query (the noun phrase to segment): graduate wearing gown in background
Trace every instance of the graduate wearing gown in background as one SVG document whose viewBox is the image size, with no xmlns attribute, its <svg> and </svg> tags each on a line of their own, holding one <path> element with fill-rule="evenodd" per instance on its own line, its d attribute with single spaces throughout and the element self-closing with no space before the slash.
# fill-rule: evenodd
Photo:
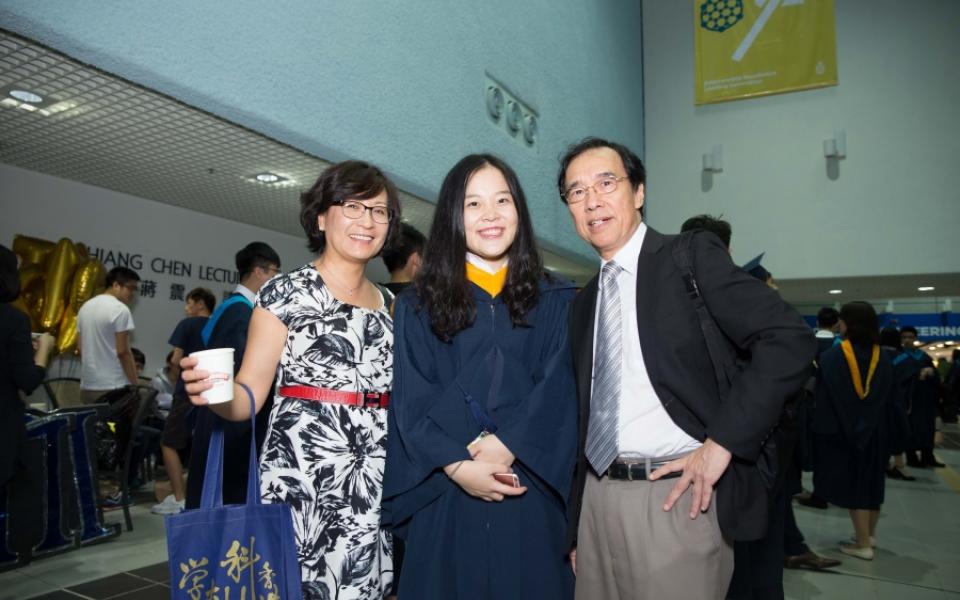
<svg viewBox="0 0 960 600">
<path fill-rule="evenodd" d="M 872 306 L 864 302 L 851 302 L 841 308 L 841 318 L 845 339 L 840 346 L 835 346 L 820 356 L 813 428 L 816 437 L 814 483 L 818 493 L 830 503 L 849 510 L 855 533 L 855 543 L 840 543 L 840 552 L 866 560 L 874 558 L 873 542 L 885 490 L 885 474 L 888 458 L 887 428 L 890 403 L 894 401 L 896 393 L 892 365 L 886 352 L 881 351 L 878 343 L 877 318 Z"/>
<path fill-rule="evenodd" d="M 576 405 L 567 329 L 567 309 L 575 291 L 571 284 L 545 278 L 533 242 L 532 229 L 519 185 L 511 169 L 492 156 L 472 155 L 459 162 L 445 179 L 417 286 L 399 295 L 395 307 L 395 359 L 384 489 L 385 521 L 408 544 L 399 583 L 399 600 L 532 599 L 572 599 L 573 575 L 565 556 L 566 503 L 571 484 L 576 440 Z M 516 490 L 494 480 L 493 473 L 512 471 L 522 487 Z M 471 445 L 485 431 L 491 434 Z"/>
<path fill-rule="evenodd" d="M 917 340 L 917 330 L 911 326 L 901 328 L 902 353 L 893 359 L 901 387 L 906 395 L 909 406 L 909 418 L 911 438 L 907 445 L 907 464 L 914 467 L 945 467 L 933 454 L 934 439 L 936 432 L 936 418 L 938 414 L 940 397 L 940 381 L 931 357 L 914 345 Z"/>
</svg>

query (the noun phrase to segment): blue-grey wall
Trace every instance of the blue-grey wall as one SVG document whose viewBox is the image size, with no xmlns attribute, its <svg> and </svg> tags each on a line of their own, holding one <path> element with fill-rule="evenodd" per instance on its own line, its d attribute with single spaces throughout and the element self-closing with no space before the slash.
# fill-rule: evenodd
<svg viewBox="0 0 960 600">
<path fill-rule="evenodd" d="M 466 2 L 433 0 L 402 2 L 291 0 L 278 2 L 173 0 L 151 2 L 123 0 L 0 0 L 0 25 L 91 64 L 327 159 L 363 158 L 384 167 L 406 190 L 433 199 L 448 168 L 465 153 L 489 150 L 504 157 L 517 170 L 530 197 L 537 233 L 552 245 L 588 257 L 594 256 L 576 235 L 553 187 L 557 157 L 569 142 L 589 134 L 613 137 L 643 151 L 643 102 L 640 1 L 595 2 L 552 0 Z M 541 114 L 538 150 L 529 150 L 487 121 L 483 93 L 487 70 Z"/>
</svg>

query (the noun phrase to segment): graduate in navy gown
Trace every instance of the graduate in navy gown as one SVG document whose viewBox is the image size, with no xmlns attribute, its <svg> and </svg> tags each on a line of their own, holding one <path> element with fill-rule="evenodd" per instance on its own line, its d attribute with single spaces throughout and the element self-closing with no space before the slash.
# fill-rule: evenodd
<svg viewBox="0 0 960 600">
<path fill-rule="evenodd" d="M 844 342 L 820 355 L 813 429 L 816 438 L 814 484 L 819 494 L 830 503 L 849 510 L 855 533 L 855 542 L 839 544 L 841 552 L 865 560 L 873 560 L 875 533 L 885 489 L 885 473 L 888 457 L 887 425 L 889 405 L 896 398 L 892 364 L 887 353 L 880 350 L 877 317 L 872 306 L 865 302 L 851 302 L 841 308 L 841 317 Z"/>
<path fill-rule="evenodd" d="M 907 465 L 914 467 L 945 467 L 944 463 L 940 462 L 933 454 L 934 439 L 936 432 L 936 418 L 939 410 L 940 394 L 940 381 L 931 357 L 915 346 L 917 339 L 917 330 L 911 326 L 903 326 L 901 330 L 902 353 L 893 360 L 902 387 L 909 403 L 909 416 L 911 439 L 907 446 Z"/>
<path fill-rule="evenodd" d="M 417 284 L 400 295 L 395 305 L 395 358 L 384 488 L 384 523 L 408 543 L 399 583 L 399 600 L 428 600 L 572 598 L 574 576 L 565 555 L 566 501 L 571 486 L 576 442 L 576 402 L 567 332 L 567 307 L 575 292 L 572 284 L 545 277 L 523 193 L 512 169 L 492 155 L 470 155 L 452 167 L 443 184 Z M 493 475 L 512 472 L 519 479 L 519 488 L 500 482 Z"/>
</svg>

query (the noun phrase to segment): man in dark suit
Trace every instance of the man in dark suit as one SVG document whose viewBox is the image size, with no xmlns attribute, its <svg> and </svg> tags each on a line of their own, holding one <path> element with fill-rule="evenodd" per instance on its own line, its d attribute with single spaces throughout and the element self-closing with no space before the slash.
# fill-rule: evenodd
<svg viewBox="0 0 960 600">
<path fill-rule="evenodd" d="M 252 242 L 239 251 L 235 257 L 239 282 L 233 294 L 225 299 L 209 319 L 201 334 L 206 348 L 234 348 L 234 375 L 238 372 L 242 363 L 255 296 L 264 283 L 280 272 L 280 259 L 276 251 L 264 242 Z M 199 508 L 201 498 L 210 437 L 214 427 L 218 426 L 224 428 L 223 504 L 236 504 L 245 502 L 248 462 L 243 457 L 248 457 L 251 431 L 248 422 L 232 422 L 219 417 L 206 407 L 196 407 L 196 423 L 194 429 L 187 484 L 186 509 Z M 257 419 L 257 449 L 261 447 L 272 402 L 269 398 L 259 413 L 265 417 Z"/>
<path fill-rule="evenodd" d="M 766 524 L 767 493 L 757 462 L 766 438 L 778 421 L 785 402 L 801 387 L 814 353 L 813 335 L 800 317 L 781 300 L 778 294 L 734 265 L 719 238 L 706 232 L 693 235 L 689 250 L 695 279 L 684 278 L 674 255 L 674 240 L 642 224 L 645 172 L 641 160 L 625 146 L 590 137 L 569 149 L 561 163 L 558 186 L 580 236 L 594 247 L 602 259 L 601 273 L 588 283 L 572 304 L 570 332 L 580 409 L 579 456 L 571 504 L 571 557 L 577 574 L 577 599 L 680 598 L 723 598 L 733 570 L 731 540 L 762 538 Z M 722 397 L 692 297 L 700 296 L 716 325 L 744 358 Z"/>
</svg>

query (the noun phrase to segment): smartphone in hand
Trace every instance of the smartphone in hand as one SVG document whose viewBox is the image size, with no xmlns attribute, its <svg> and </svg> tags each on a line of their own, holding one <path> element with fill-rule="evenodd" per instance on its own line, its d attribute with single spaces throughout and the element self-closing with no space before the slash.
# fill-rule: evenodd
<svg viewBox="0 0 960 600">
<path fill-rule="evenodd" d="M 499 482 L 514 488 L 521 488 L 518 476 L 513 473 L 496 473 L 492 476 Z"/>
</svg>

